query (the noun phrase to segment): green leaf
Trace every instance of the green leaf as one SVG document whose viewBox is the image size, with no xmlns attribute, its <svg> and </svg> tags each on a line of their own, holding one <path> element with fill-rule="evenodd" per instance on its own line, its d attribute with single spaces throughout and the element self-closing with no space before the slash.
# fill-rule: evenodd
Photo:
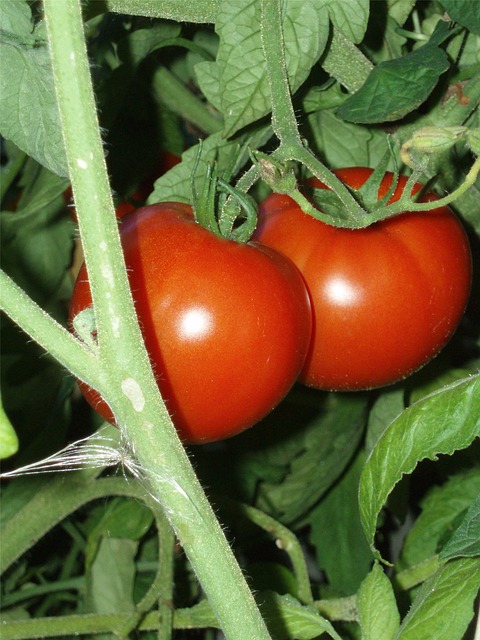
<svg viewBox="0 0 480 640">
<path fill-rule="evenodd" d="M 105 537 L 101 540 L 96 557 L 87 575 L 87 582 L 86 605 L 89 612 L 106 613 L 116 613 L 134 610 L 133 593 L 133 587 L 136 569 L 135 564 L 135 559 L 138 543 L 131 540 Z"/>
<path fill-rule="evenodd" d="M 375 402 L 370 412 L 366 437 L 366 449 L 369 454 L 384 431 L 399 414 L 401 414 L 405 407 L 404 390 L 402 388 L 384 391 Z"/>
<path fill-rule="evenodd" d="M 332 109 L 327 109 L 312 114 L 308 116 L 313 138 L 312 145 L 318 152 L 319 157 L 331 168 L 337 168 L 353 166 L 366 166 L 375 167 L 388 149 L 387 136 L 385 132 L 377 128 L 371 128 L 346 122 L 337 117 Z"/>
<path fill-rule="evenodd" d="M 207 23 L 214 22 L 219 0 L 188 0 L 151 0 L 106 0 L 106 5 L 109 11 L 125 14 L 168 19 L 182 22 L 203 23 Z"/>
<path fill-rule="evenodd" d="M 295 401 L 294 396 L 289 399 L 288 413 L 281 418 L 285 421 L 286 433 L 281 431 L 279 423 L 275 427 L 276 413 L 267 418 L 264 429 L 277 436 L 269 447 L 264 440 L 264 447 L 257 453 L 256 460 L 259 465 L 272 463 L 276 465 L 285 464 L 284 473 L 281 483 L 265 481 L 258 486 L 258 507 L 286 523 L 295 521 L 311 508 L 341 474 L 354 452 L 362 435 L 366 417 L 367 399 L 364 395 L 347 396 L 340 394 L 327 394 L 317 399 L 317 405 L 307 406 L 302 409 Z M 308 402 L 308 396 L 299 396 L 299 400 Z M 286 404 L 282 409 L 287 410 Z"/>
<path fill-rule="evenodd" d="M 362 632 L 362 640 L 393 640 L 400 624 L 400 618 L 392 585 L 379 563 L 375 563 L 370 573 L 362 582 L 357 595 L 357 605 L 360 625 Z"/>
<path fill-rule="evenodd" d="M 457 22 L 464 27 L 475 34 L 480 35 L 480 6 L 478 2 L 472 2 L 472 0 L 440 0 L 440 1 L 451 20 Z"/>
<path fill-rule="evenodd" d="M 25 7 L 30 11 L 27 2 L 10 2 L 6 4 L 9 28 L 16 29 L 15 33 L 0 32 L 0 132 L 3 137 L 14 142 L 17 146 L 53 172 L 64 177 L 68 176 L 66 158 L 55 94 L 50 58 L 46 43 L 32 41 L 26 45 L 24 41 L 27 30 L 27 22 L 31 24 L 31 12 L 28 20 Z M 2 1 L 2 20 L 4 6 Z"/>
<path fill-rule="evenodd" d="M 1 37 L 26 44 L 34 42 L 33 33 L 33 24 L 30 6 L 26 0 L 2 0 L 1 11 Z"/>
<path fill-rule="evenodd" d="M 415 521 L 406 538 L 398 565 L 400 569 L 416 565 L 428 559 L 438 552 L 440 542 L 450 531 L 453 523 L 468 509 L 480 491 L 480 469 L 474 468 L 454 475 L 441 486 L 433 486 L 420 504 L 422 511 Z"/>
<path fill-rule="evenodd" d="M 215 449 L 204 448 L 195 450 L 196 468 L 203 484 L 210 487 L 217 487 L 216 491 L 223 495 L 255 506 L 283 523 L 288 525 L 303 517 L 332 485 L 341 474 L 354 454 L 363 433 L 368 407 L 368 396 L 364 394 L 326 394 L 299 386 L 295 388 L 275 410 L 255 427 L 222 444 L 220 453 Z"/>
<path fill-rule="evenodd" d="M 242 136 L 235 142 L 227 141 L 220 133 L 212 134 L 202 142 L 200 159 L 195 174 L 195 182 L 196 190 L 200 193 L 206 176 L 208 163 L 216 162 L 219 176 L 224 172 L 231 169 L 232 163 L 235 165 L 232 173 L 236 174 L 250 158 L 244 148 L 247 141 L 252 148 L 257 148 L 263 145 L 271 135 L 270 127 L 264 127 L 252 136 Z M 183 153 L 181 163 L 174 167 L 155 182 L 154 190 L 148 199 L 148 203 L 175 201 L 187 203 L 192 203 L 191 182 L 191 176 L 196 163 L 196 159 L 200 149 L 200 145 L 194 145 Z"/>
<path fill-rule="evenodd" d="M 480 556 L 480 492 L 466 513 L 464 518 L 455 532 L 443 549 L 440 554 L 440 559 L 449 559 L 457 557 L 469 557 Z"/>
<path fill-rule="evenodd" d="M 428 97 L 436 85 L 440 77 L 448 68 L 448 58 L 444 51 L 436 46 L 428 44 L 423 47 L 402 57 L 380 63 L 372 70 L 365 83 L 356 94 L 352 96 L 338 108 L 337 115 L 350 122 L 372 124 L 399 120 L 419 107 Z"/>
<path fill-rule="evenodd" d="M 226 0 L 220 3 L 216 21 L 216 31 L 221 39 L 216 62 L 204 62 L 197 64 L 195 68 L 200 87 L 207 98 L 225 117 L 224 136 L 228 137 L 247 125 L 267 115 L 271 110 L 271 98 L 261 39 L 260 2 L 239 3 Z M 316 7 L 315 0 L 295 1 L 285 2 L 284 25 L 285 59 L 291 88 L 293 92 L 305 81 L 312 67 L 320 57 L 328 39 L 328 17 Z"/>
<path fill-rule="evenodd" d="M 360 43 L 363 38 L 367 27 L 370 7 L 368 0 L 319 0 L 316 4 L 319 11 L 323 10 L 327 10 L 330 18 L 334 25 L 350 40 L 355 43 Z"/>
<path fill-rule="evenodd" d="M 72 222 L 66 214 L 62 197 L 58 192 L 62 192 L 66 183 L 53 174 L 39 176 L 40 183 L 35 190 L 35 195 L 31 199 L 25 194 L 25 206 L 16 213 L 0 212 L 0 225 L 2 237 L 2 264 L 7 273 L 42 306 L 55 300 L 61 295 L 61 286 L 70 265 L 74 231 Z"/>
<path fill-rule="evenodd" d="M 281 594 L 287 594 L 296 595 L 298 588 L 297 582 L 292 571 L 283 565 L 276 562 L 256 562 L 248 565 L 248 574 L 250 583 L 254 591 L 264 591 L 271 590 Z"/>
<path fill-rule="evenodd" d="M 9 419 L 3 407 L 3 403 L 0 403 L 0 459 L 8 458 L 17 452 L 19 444 L 17 435 L 14 428 Z"/>
<path fill-rule="evenodd" d="M 126 498 L 114 498 L 102 513 L 102 516 L 88 536 L 86 552 L 86 564 L 89 565 L 93 560 L 103 537 L 108 536 L 112 538 L 138 540 L 144 535 L 151 525 L 153 521 L 153 513 L 143 503 Z"/>
<path fill-rule="evenodd" d="M 127 65 L 132 71 L 151 53 L 164 46 L 164 41 L 173 39 L 179 36 L 181 32 L 180 25 L 167 22 L 160 22 L 148 28 L 142 29 L 138 29 L 126 35 L 118 44 L 118 54 L 123 63 Z"/>
<path fill-rule="evenodd" d="M 397 418 L 383 434 L 366 462 L 361 478 L 359 495 L 361 519 L 369 542 L 373 545 L 377 517 L 389 494 L 404 474 L 411 473 L 421 459 L 435 459 L 440 454 L 450 454 L 459 449 L 466 448 L 480 433 L 480 374 L 457 382 L 423 399 L 410 407 Z"/>
<path fill-rule="evenodd" d="M 351 466 L 342 477 L 322 499 L 309 515 L 310 531 L 310 540 L 314 545 L 318 564 L 326 576 L 329 586 L 343 594 L 351 594 L 356 592 L 361 582 L 370 570 L 372 554 L 363 532 L 359 516 L 358 501 L 358 484 L 365 457 L 361 451 Z"/>
<path fill-rule="evenodd" d="M 474 614 L 473 604 L 480 587 L 480 559 L 462 558 L 451 561 L 439 568 L 433 576 L 424 582 L 417 595 L 394 640 L 461 640 Z"/>
<path fill-rule="evenodd" d="M 293 637 L 297 640 L 312 640 L 324 633 L 335 640 L 341 640 L 330 622 L 321 616 L 313 607 L 301 605 L 296 599 L 289 595 L 280 596 L 272 592 L 264 592 L 257 596 L 263 614 L 270 632 L 276 640 L 289 640 Z"/>
</svg>

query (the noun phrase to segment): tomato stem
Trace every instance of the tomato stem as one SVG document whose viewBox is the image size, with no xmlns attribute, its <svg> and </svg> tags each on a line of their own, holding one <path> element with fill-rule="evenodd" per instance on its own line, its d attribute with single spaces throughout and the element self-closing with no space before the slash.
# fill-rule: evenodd
<svg viewBox="0 0 480 640">
<path fill-rule="evenodd" d="M 80 0 L 45 0 L 44 7 L 56 91 L 83 248 L 85 253 L 95 312 L 98 337 L 99 357 L 94 360 L 98 381 L 106 380 L 107 384 L 98 389 L 112 409 L 123 436 L 136 457 L 152 494 L 164 510 L 197 575 L 226 636 L 232 640 L 269 640 L 270 636 L 249 588 L 181 443 L 158 389 L 143 342 L 130 291 L 109 184 L 97 116 L 84 35 Z M 67 367 L 75 370 L 74 360 L 61 350 L 58 355 Z"/>
<path fill-rule="evenodd" d="M 371 221 L 372 222 L 394 216 L 406 211 L 409 212 L 416 212 L 427 211 L 451 204 L 466 192 L 475 182 L 480 171 L 480 157 L 475 160 L 463 183 L 456 189 L 449 194 L 433 201 L 425 202 L 419 202 L 412 200 L 411 191 L 407 189 L 409 182 L 414 182 L 414 179 L 408 181 L 403 196 L 397 201 L 383 208 L 378 216 L 372 216 Z M 413 178 L 414 174 L 410 177 Z"/>
<path fill-rule="evenodd" d="M 324 70 L 346 88 L 349 92 L 354 93 L 363 85 L 374 66 L 367 57 L 349 40 L 335 27 L 333 27 L 333 34 L 327 51 L 321 63 Z"/>
<path fill-rule="evenodd" d="M 348 189 L 314 155 L 310 150 L 306 148 L 300 136 L 291 98 L 288 76 L 284 56 L 281 0 L 261 0 L 261 28 L 262 42 L 269 79 L 272 102 L 272 127 L 277 137 L 280 141 L 280 145 L 272 154 L 272 158 L 277 161 L 294 161 L 302 163 L 314 175 L 335 192 L 345 208 L 346 215 L 349 219 L 347 226 L 358 226 L 366 214 Z M 294 186 L 289 195 L 299 201 L 303 200 Z M 307 206 L 306 213 L 313 213 L 311 209 Z M 272 185 L 274 191 L 277 185 Z"/>
<path fill-rule="evenodd" d="M 245 242 L 249 240 L 255 230 L 257 222 L 257 207 L 253 198 L 246 193 L 243 193 L 222 179 L 218 179 L 218 183 L 222 190 L 233 198 L 233 202 L 228 203 L 223 207 L 219 223 L 220 229 L 224 237 L 241 242 Z M 245 212 L 245 217 L 243 222 L 237 226 L 234 225 L 239 220 L 239 208 Z"/>
</svg>

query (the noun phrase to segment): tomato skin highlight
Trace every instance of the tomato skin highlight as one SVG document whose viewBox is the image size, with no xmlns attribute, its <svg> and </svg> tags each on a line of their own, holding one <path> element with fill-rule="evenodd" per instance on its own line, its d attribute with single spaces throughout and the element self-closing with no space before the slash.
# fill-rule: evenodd
<svg viewBox="0 0 480 640">
<path fill-rule="evenodd" d="M 271 248 L 253 243 L 241 244 L 218 237 L 195 223 L 190 206 L 177 203 L 162 203 L 141 208 L 121 220 L 120 231 L 131 288 L 144 339 L 162 395 L 181 438 L 188 443 L 210 442 L 232 436 L 258 422 L 280 402 L 293 385 L 302 369 L 311 338 L 311 309 L 308 294 L 301 275 L 290 261 Z M 75 282 L 70 311 L 70 318 L 91 305 L 91 295 L 84 264 Z M 82 391 L 92 406 L 107 420 L 114 421 L 110 409 L 95 391 L 81 384 Z"/>
<path fill-rule="evenodd" d="M 286 195 L 273 194 L 265 199 L 259 210 L 259 226 L 253 238 L 282 252 L 294 262 L 301 272 L 309 290 L 314 316 L 311 348 L 299 380 L 306 385 L 326 390 L 349 391 L 370 389 L 392 384 L 410 375 L 434 357 L 447 343 L 461 320 L 470 294 L 472 273 L 470 248 L 466 234 L 458 219 L 447 206 L 427 212 L 404 213 L 362 229 L 351 230 L 333 227 L 303 213 L 298 205 Z M 348 187 L 359 188 L 372 173 L 371 169 L 361 167 L 341 169 L 334 172 Z M 379 190 L 379 198 L 387 193 L 392 180 L 392 174 L 386 174 Z M 401 176 L 391 202 L 400 197 L 407 179 Z M 316 179 L 309 183 L 318 188 L 328 188 Z M 435 195 L 427 194 L 422 200 L 437 200 Z M 415 193 L 422 185 L 416 185 Z"/>
</svg>

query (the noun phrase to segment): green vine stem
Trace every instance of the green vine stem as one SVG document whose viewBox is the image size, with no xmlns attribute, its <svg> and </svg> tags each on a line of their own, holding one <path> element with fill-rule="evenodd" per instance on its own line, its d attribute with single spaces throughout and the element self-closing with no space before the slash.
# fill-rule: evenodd
<svg viewBox="0 0 480 640">
<path fill-rule="evenodd" d="M 88 384 L 101 388 L 105 382 L 99 372 L 95 355 L 34 302 L 21 288 L 17 286 L 5 272 L 0 269 L 0 308 L 31 337 L 55 358 L 78 377 L 84 379 Z"/>
<path fill-rule="evenodd" d="M 207 134 L 213 134 L 223 129 L 223 123 L 221 117 L 209 111 L 203 102 L 197 97 L 179 80 L 166 68 L 166 67 L 160 66 L 154 73 L 152 87 L 155 98 L 167 107 Z"/>
<path fill-rule="evenodd" d="M 280 142 L 280 146 L 272 155 L 276 160 L 300 162 L 325 184 L 337 194 L 354 226 L 357 221 L 365 217 L 365 212 L 342 182 L 323 165 L 304 145 L 301 140 L 291 98 L 287 72 L 284 55 L 281 0 L 261 0 L 261 31 L 262 43 L 269 79 L 272 102 L 272 124 L 274 131 Z M 298 192 L 294 190 L 294 196 Z"/>
<path fill-rule="evenodd" d="M 54 638 L 60 638 L 107 633 L 119 635 L 119 630 L 124 628 L 131 614 L 124 613 L 116 614 L 85 614 L 66 616 L 45 617 L 41 619 L 33 619 L 5 621 L 2 625 L 2 640 L 24 640 Z M 173 629 L 180 629 L 218 628 L 218 624 L 212 614 L 203 607 L 199 606 L 197 611 L 195 607 L 188 609 L 177 609 L 173 615 Z M 162 622 L 159 618 L 160 611 L 154 609 L 144 616 L 138 624 L 138 631 L 142 632 L 153 631 L 158 631 L 161 627 Z"/>
<path fill-rule="evenodd" d="M 151 493 L 162 506 L 196 573 L 224 633 L 231 640 L 269 640 L 270 636 L 249 588 L 179 439 L 158 390 L 141 336 L 128 283 L 103 152 L 83 31 L 80 0 L 44 0 L 44 9 L 57 97 L 80 231 L 92 292 L 98 339 L 98 353 L 94 365 L 100 379 L 106 383 L 105 399 L 112 409 L 129 446 L 134 452 Z M 75 369 L 74 359 L 60 352 L 61 361 L 69 368 Z"/>
<path fill-rule="evenodd" d="M 302 548 L 296 536 L 285 526 L 267 514 L 256 508 L 245 504 L 237 503 L 233 501 L 222 502 L 233 515 L 239 514 L 259 527 L 270 534 L 275 540 L 277 547 L 285 552 L 289 557 L 297 583 L 297 596 L 300 601 L 306 605 L 310 605 L 314 603 L 308 571 Z"/>
<path fill-rule="evenodd" d="M 436 572 L 441 564 L 438 555 L 434 555 L 420 563 L 406 569 L 398 573 L 394 577 L 394 584 L 405 592 L 420 584 Z"/>
<path fill-rule="evenodd" d="M 333 35 L 327 51 L 321 61 L 321 64 L 325 71 L 334 78 L 341 84 L 351 93 L 355 93 L 363 85 L 369 74 L 373 70 L 373 65 L 364 54 L 337 29 L 333 27 Z"/>
</svg>

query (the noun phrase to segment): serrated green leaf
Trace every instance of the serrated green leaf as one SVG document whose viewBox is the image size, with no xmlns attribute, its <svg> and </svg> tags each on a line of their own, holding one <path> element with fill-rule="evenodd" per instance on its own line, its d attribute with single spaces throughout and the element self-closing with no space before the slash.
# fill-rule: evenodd
<svg viewBox="0 0 480 640">
<path fill-rule="evenodd" d="M 379 563 L 375 563 L 371 571 L 361 584 L 357 596 L 357 606 L 360 626 L 362 631 L 362 640 L 393 640 L 400 624 L 400 618 L 392 585 Z"/>
<path fill-rule="evenodd" d="M 44 166 L 60 176 L 68 177 L 68 171 L 50 64 L 50 58 L 45 47 L 23 50 L 10 44 L 0 43 L 0 132 L 2 136 L 14 142 L 17 146 Z"/>
<path fill-rule="evenodd" d="M 400 119 L 420 106 L 428 97 L 436 85 L 442 73 L 448 69 L 448 59 L 444 51 L 436 46 L 428 44 L 423 47 L 402 57 L 380 63 L 372 70 L 365 83 L 356 94 L 352 96 L 338 108 L 337 115 L 350 122 L 369 124 L 395 121 Z"/>
<path fill-rule="evenodd" d="M 318 151 L 320 157 L 332 168 L 337 168 L 353 166 L 366 166 L 375 167 L 388 149 L 387 136 L 384 131 L 377 128 L 370 128 L 346 122 L 337 117 L 332 109 L 327 109 L 310 115 L 308 119 L 311 125 L 313 140 L 312 144 Z"/>
<path fill-rule="evenodd" d="M 460 558 L 449 562 L 438 569 L 435 574 L 424 583 L 417 593 L 411 608 L 403 621 L 399 631 L 393 640 L 462 640 L 468 625 L 474 614 L 473 604 L 480 587 L 480 559 Z"/>
<path fill-rule="evenodd" d="M 350 40 L 355 43 L 361 42 L 366 30 L 369 16 L 370 4 L 368 0 L 318 0 L 316 4 L 319 10 L 323 9 L 327 10 L 330 18 L 334 25 Z"/>
<path fill-rule="evenodd" d="M 2 0 L 1 9 L 1 33 L 0 40 L 9 39 L 26 44 L 34 42 L 33 33 L 33 27 L 31 10 L 27 0 Z"/>
<path fill-rule="evenodd" d="M 164 40 L 169 40 L 179 36 L 181 32 L 181 27 L 177 24 L 165 22 L 161 22 L 149 28 L 140 29 L 128 34 L 119 42 L 118 49 L 118 54 L 120 58 L 124 63 L 133 68 L 139 64 L 151 53 L 162 47 Z"/>
<path fill-rule="evenodd" d="M 219 0 L 196 0 L 193 2 L 190 0 L 175 0 L 175 2 L 168 0 L 106 0 L 106 5 L 109 11 L 130 15 L 135 15 L 169 19 L 182 22 L 203 23 L 207 23 L 214 22 Z"/>
<path fill-rule="evenodd" d="M 363 532 L 360 520 L 358 506 L 358 484 L 365 457 L 362 450 L 344 475 L 314 508 L 309 516 L 310 530 L 310 540 L 314 544 L 318 565 L 325 574 L 330 587 L 346 595 L 355 593 L 370 569 L 372 561 L 372 554 Z"/>
<path fill-rule="evenodd" d="M 289 640 L 293 637 L 297 640 L 311 640 L 325 633 L 334 640 L 342 640 L 329 621 L 324 618 L 312 607 L 303 605 L 290 595 L 281 596 L 272 592 L 265 592 L 256 596 L 270 632 L 276 640 Z"/>
<path fill-rule="evenodd" d="M 370 412 L 367 430 L 365 446 L 367 453 L 370 453 L 381 435 L 391 423 L 405 408 L 404 391 L 402 388 L 384 391 L 375 402 Z"/>
<path fill-rule="evenodd" d="M 441 540 L 446 534 L 455 520 L 471 505 L 480 490 L 480 469 L 473 469 L 457 474 L 448 479 L 442 486 L 433 486 L 420 504 L 422 511 L 415 521 L 405 540 L 398 566 L 400 569 L 419 564 L 436 554 Z"/>
<path fill-rule="evenodd" d="M 373 545 L 377 518 L 388 496 L 403 475 L 411 473 L 420 460 L 427 459 L 435 459 L 440 454 L 451 454 L 456 450 L 466 448 L 476 437 L 480 436 L 480 374 L 451 385 L 423 399 L 410 407 L 399 416 L 383 434 L 366 462 L 361 478 L 359 495 L 361 519 L 369 542 Z"/>
<path fill-rule="evenodd" d="M 267 115 L 271 110 L 271 96 L 261 39 L 261 27 L 260 4 L 256 2 L 233 2 L 227 1 L 220 4 L 216 20 L 216 30 L 220 38 L 220 44 L 216 62 L 200 62 L 195 68 L 200 87 L 207 98 L 225 117 L 224 135 L 228 137 L 247 125 Z M 306 78 L 325 47 L 328 36 L 328 16 L 320 11 L 313 0 L 289 0 L 284 6 L 284 33 L 286 65 L 292 91 L 296 91 Z"/>
<path fill-rule="evenodd" d="M 476 497 L 456 531 L 442 550 L 440 554 L 440 559 L 449 559 L 457 557 L 469 557 L 480 556 L 480 492 Z"/>
<path fill-rule="evenodd" d="M 465 27 L 470 31 L 480 36 L 480 4 L 471 0 L 440 0 L 440 1 L 451 20 L 456 22 Z"/>
<path fill-rule="evenodd" d="M 408 17 L 412 10 L 415 4 L 416 0 L 389 0 L 388 6 L 389 8 L 389 16 L 394 19 L 399 26 L 403 26 Z"/>
</svg>

